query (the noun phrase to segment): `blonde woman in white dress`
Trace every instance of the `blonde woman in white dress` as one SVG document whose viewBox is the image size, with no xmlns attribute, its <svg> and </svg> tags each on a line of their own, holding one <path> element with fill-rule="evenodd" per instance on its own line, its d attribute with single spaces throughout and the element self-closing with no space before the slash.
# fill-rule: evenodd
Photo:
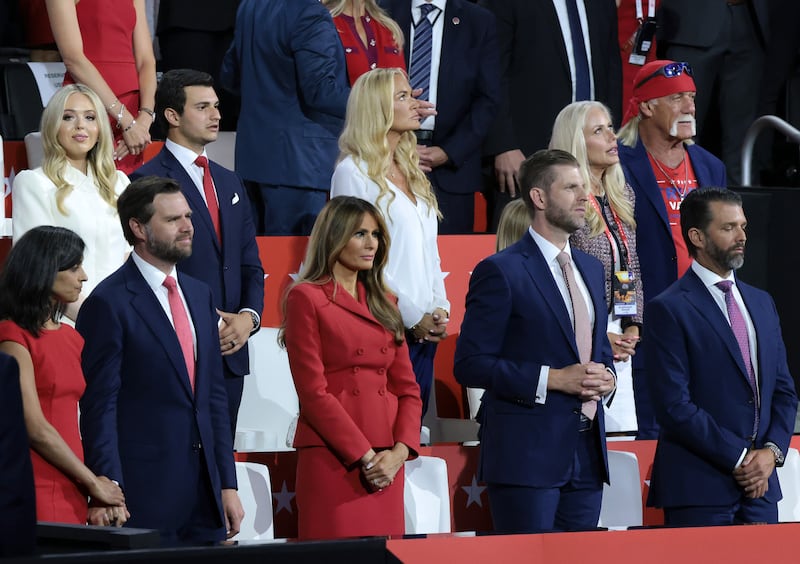
<svg viewBox="0 0 800 564">
<path fill-rule="evenodd" d="M 42 225 L 50 225 L 68 228 L 78 234 L 86 244 L 83 266 L 88 278 L 78 301 L 66 309 L 65 316 L 73 322 L 83 300 L 99 282 L 119 267 L 124 261 L 130 249 L 124 238 L 116 210 L 116 199 L 130 182 L 123 172 L 117 171 L 113 159 L 113 137 L 104 107 L 95 93 L 83 84 L 73 84 L 62 88 L 52 97 L 43 113 L 40 127 L 44 152 L 43 166 L 30 170 L 20 171 L 14 180 L 12 194 L 13 238 L 15 242 L 30 229 Z"/>
</svg>

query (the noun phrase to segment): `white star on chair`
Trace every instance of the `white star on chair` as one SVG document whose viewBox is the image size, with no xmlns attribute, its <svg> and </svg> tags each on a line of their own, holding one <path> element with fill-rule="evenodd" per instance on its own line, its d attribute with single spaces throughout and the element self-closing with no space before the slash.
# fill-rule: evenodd
<svg viewBox="0 0 800 564">
<path fill-rule="evenodd" d="M 280 492 L 273 492 L 273 496 L 278 504 L 273 512 L 277 515 L 281 510 L 286 509 L 291 514 L 293 513 L 291 504 L 291 500 L 295 497 L 295 493 L 288 491 L 286 481 L 283 480 Z"/>
<path fill-rule="evenodd" d="M 473 473 L 472 481 L 470 486 L 463 486 L 460 488 L 467 493 L 468 497 L 466 504 L 466 509 L 473 503 L 477 504 L 478 506 L 482 508 L 481 494 L 487 488 L 484 486 L 479 486 L 476 477 Z"/>
</svg>

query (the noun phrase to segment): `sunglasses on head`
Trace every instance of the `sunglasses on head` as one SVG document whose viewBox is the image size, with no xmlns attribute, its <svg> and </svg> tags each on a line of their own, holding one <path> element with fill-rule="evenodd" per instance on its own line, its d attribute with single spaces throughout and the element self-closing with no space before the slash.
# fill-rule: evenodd
<svg viewBox="0 0 800 564">
<path fill-rule="evenodd" d="M 690 65 L 685 62 L 675 62 L 665 65 L 640 81 L 634 88 L 639 88 L 650 80 L 661 75 L 667 78 L 672 78 L 683 74 L 684 72 L 690 76 L 694 76 Z"/>
</svg>

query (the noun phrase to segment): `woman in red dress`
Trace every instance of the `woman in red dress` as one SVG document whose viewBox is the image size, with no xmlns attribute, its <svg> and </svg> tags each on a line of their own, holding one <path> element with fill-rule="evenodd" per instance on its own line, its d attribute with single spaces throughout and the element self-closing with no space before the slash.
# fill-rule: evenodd
<svg viewBox="0 0 800 564">
<path fill-rule="evenodd" d="M 421 404 L 420 393 L 410 363 L 401 317 L 382 280 L 389 247 L 388 231 L 379 211 L 370 203 L 354 197 L 334 197 L 320 213 L 312 231 L 301 277 L 286 295 L 284 324 L 280 337 L 287 350 L 301 409 L 293 445 L 298 449 L 296 484 L 299 539 L 312 539 L 404 534 L 404 462 L 417 454 L 420 432 Z"/>
<path fill-rule="evenodd" d="M 18 363 L 25 421 L 29 436 L 36 494 L 37 520 L 79 524 L 86 524 L 88 510 L 87 495 L 93 503 L 108 508 L 101 524 L 121 526 L 129 517 L 120 487 L 107 478 L 93 474 L 83 463 L 78 423 L 78 402 L 85 387 L 80 361 L 83 340 L 73 328 L 58 321 L 67 304 L 77 300 L 86 277 L 81 264 L 85 244 L 74 232 L 60 227 L 42 226 L 27 232 L 12 248 L 0 278 L 0 351 L 13 356 Z"/>
<path fill-rule="evenodd" d="M 46 0 L 49 19 L 55 40 L 67 70 L 65 84 L 77 82 L 85 84 L 98 94 L 106 109 L 115 132 L 115 157 L 118 161 L 117 168 L 129 174 L 143 164 L 143 150 L 151 140 L 149 131 L 155 115 L 153 111 L 156 86 L 156 67 L 151 38 L 146 19 L 145 0 Z"/>
<path fill-rule="evenodd" d="M 330 11 L 344 48 L 349 80 L 352 86 L 361 75 L 374 68 L 406 68 L 403 52 L 403 34 L 397 23 L 387 15 L 385 11 L 377 5 L 376 0 L 323 0 L 323 3 Z"/>
</svg>

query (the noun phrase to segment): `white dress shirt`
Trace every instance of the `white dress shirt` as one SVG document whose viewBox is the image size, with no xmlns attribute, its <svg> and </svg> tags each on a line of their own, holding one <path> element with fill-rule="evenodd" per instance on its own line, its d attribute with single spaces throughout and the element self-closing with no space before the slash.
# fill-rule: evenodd
<svg viewBox="0 0 800 564">
<path fill-rule="evenodd" d="M 563 250 L 557 247 L 538 233 L 530 226 L 528 232 L 540 250 L 558 288 L 571 321 L 574 327 L 574 316 L 572 308 L 572 303 L 562 269 L 557 260 L 557 256 L 564 251 L 572 257 L 570 244 L 568 240 Z M 595 313 L 591 296 L 578 268 L 574 265 L 573 270 L 578 287 L 584 299 L 588 310 L 590 325 L 594 328 L 595 318 Z M 543 365 L 541 368 L 534 403 L 544 404 L 546 400 L 550 366 Z"/>
<path fill-rule="evenodd" d="M 384 272 L 386 284 L 398 297 L 398 305 L 405 327 L 410 328 L 419 322 L 426 313 L 431 313 L 438 307 L 450 312 L 450 304 L 446 296 L 437 243 L 438 221 L 435 211 L 418 197 L 415 205 L 400 189 L 387 179 L 388 185 L 395 198 L 390 202 L 387 196 L 378 201 L 379 187 L 365 172 L 367 168 L 365 163 L 356 164 L 349 155 L 337 165 L 332 178 L 331 197 L 345 195 L 358 197 L 373 203 L 383 214 L 386 220 L 391 240 L 387 264 Z"/>
<path fill-rule="evenodd" d="M 575 101 L 576 72 L 571 29 L 569 23 L 569 19 L 565 0 L 552 0 L 557 14 L 566 51 L 570 69 L 570 73 L 572 85 L 572 101 Z M 595 83 L 593 75 L 592 57 L 588 22 L 585 5 L 585 0 L 577 0 L 577 6 L 581 24 L 589 69 L 590 87 L 590 99 L 595 99 Z"/>
<path fill-rule="evenodd" d="M 432 33 L 432 44 L 429 95 L 428 100 L 436 106 L 438 91 L 438 81 L 444 24 L 445 18 L 446 0 L 413 0 L 411 10 L 411 22 L 409 44 L 409 52 L 410 56 L 409 65 L 413 57 L 415 25 L 422 16 L 420 5 L 428 3 L 436 6 L 439 10 L 432 10 L 428 17 L 433 26 Z M 427 116 L 420 124 L 420 129 L 427 130 L 433 130 L 435 126 L 435 116 Z"/>
<path fill-rule="evenodd" d="M 185 170 L 195 185 L 204 202 L 208 205 L 203 184 L 204 172 L 203 168 L 196 164 L 195 161 L 199 156 L 204 156 L 208 158 L 205 150 L 199 155 L 192 150 L 180 145 L 169 139 L 167 139 L 164 146 L 169 150 L 179 163 Z M 214 187 L 215 194 L 216 196 L 216 187 Z M 217 203 L 219 199 L 217 195 Z"/>
<path fill-rule="evenodd" d="M 134 249 L 131 255 L 134 263 L 153 292 L 174 330 L 174 322 L 168 298 L 168 290 L 163 284 L 167 276 L 160 270 L 140 257 Z M 179 283 L 177 275 L 177 271 L 173 265 L 172 271 L 168 274 L 176 280 L 176 286 L 187 315 L 192 335 L 195 360 L 197 359 L 197 341 L 195 329 L 192 318 L 191 313 Z"/>
</svg>

